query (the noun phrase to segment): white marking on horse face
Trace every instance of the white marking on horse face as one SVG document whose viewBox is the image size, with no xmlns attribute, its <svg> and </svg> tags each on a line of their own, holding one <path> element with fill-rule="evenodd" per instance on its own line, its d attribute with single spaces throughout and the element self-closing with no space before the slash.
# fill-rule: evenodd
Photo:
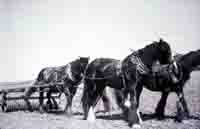
<svg viewBox="0 0 200 129">
<path fill-rule="evenodd" d="M 130 97 L 130 93 L 129 93 L 124 103 L 124 106 L 128 108 L 131 106 Z"/>
<path fill-rule="evenodd" d="M 96 118 L 95 116 L 93 107 L 91 106 L 89 109 L 87 120 L 88 121 L 91 123 L 94 123 Z"/>
</svg>

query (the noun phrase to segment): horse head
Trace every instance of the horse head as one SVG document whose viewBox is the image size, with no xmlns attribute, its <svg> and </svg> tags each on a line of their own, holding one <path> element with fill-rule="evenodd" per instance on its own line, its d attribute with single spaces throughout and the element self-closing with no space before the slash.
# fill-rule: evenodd
<svg viewBox="0 0 200 129">
<path fill-rule="evenodd" d="M 158 59 L 158 60 L 160 63 L 161 64 L 167 64 L 171 62 L 172 60 L 172 54 L 171 49 L 169 43 L 165 41 L 162 39 L 160 39 L 159 42 L 155 42 L 158 49 L 157 48 L 158 54 L 156 55 Z"/>
<path fill-rule="evenodd" d="M 79 55 L 79 60 L 81 68 L 81 73 L 83 74 L 89 62 L 90 57 L 80 57 Z"/>
</svg>

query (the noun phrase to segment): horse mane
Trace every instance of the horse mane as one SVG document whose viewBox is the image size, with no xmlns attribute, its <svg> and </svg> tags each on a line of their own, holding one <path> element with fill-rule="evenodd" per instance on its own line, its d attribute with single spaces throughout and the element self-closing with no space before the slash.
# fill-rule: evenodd
<svg viewBox="0 0 200 129">
<path fill-rule="evenodd" d="M 153 49 L 152 48 L 158 47 L 155 45 L 159 42 L 155 41 L 151 42 L 153 43 L 147 45 L 144 47 L 137 50 L 130 50 L 133 52 L 127 57 L 129 57 L 133 55 L 138 54 L 140 56 L 142 56 L 145 51 L 146 53 L 147 49 L 148 51 Z"/>
<path fill-rule="evenodd" d="M 142 48 L 137 51 L 140 53 L 142 53 L 147 50 L 153 50 L 151 49 L 157 47 L 157 43 L 159 43 L 157 41 L 153 41 L 151 44 L 149 44 Z"/>
</svg>

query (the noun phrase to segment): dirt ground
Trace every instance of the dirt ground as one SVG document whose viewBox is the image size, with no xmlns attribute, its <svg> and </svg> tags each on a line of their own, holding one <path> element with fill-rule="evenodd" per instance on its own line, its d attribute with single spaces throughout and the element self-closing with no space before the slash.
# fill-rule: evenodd
<svg viewBox="0 0 200 129">
<path fill-rule="evenodd" d="M 80 101 L 81 94 L 82 89 L 80 87 L 74 99 L 73 104 L 73 109 L 74 115 L 69 118 L 63 112 L 47 113 L 40 114 L 37 109 L 33 112 L 29 112 L 23 108 L 19 107 L 25 107 L 23 101 L 15 102 L 9 102 L 10 107 L 14 109 L 14 110 L 10 112 L 4 113 L 0 110 L 0 129 L 129 129 L 126 122 L 125 123 L 120 115 L 120 111 L 117 107 L 113 99 L 111 99 L 112 103 L 112 116 L 109 116 L 100 111 L 104 110 L 101 102 L 100 101 L 96 108 L 97 114 L 96 112 L 97 119 L 95 123 L 90 123 L 85 120 L 82 120 L 83 116 Z M 142 129 L 200 129 L 200 72 L 193 73 L 190 81 L 186 85 L 184 90 L 186 98 L 190 112 L 190 117 L 188 120 L 184 120 L 181 124 L 174 121 L 174 117 L 176 112 L 176 95 L 173 93 L 169 96 L 166 109 L 165 111 L 166 119 L 161 121 L 153 117 L 152 116 L 157 103 L 160 97 L 160 93 L 151 92 L 145 89 L 143 90 L 140 101 L 141 101 L 140 106 L 140 110 L 143 114 L 143 118 Z M 14 85 L 16 84 L 1 83 L 0 88 L 1 88 L 7 84 L 7 86 Z M 33 102 L 36 109 L 39 102 Z M 26 86 L 26 83 L 22 84 Z M 112 95 L 109 96 L 112 98 Z"/>
</svg>

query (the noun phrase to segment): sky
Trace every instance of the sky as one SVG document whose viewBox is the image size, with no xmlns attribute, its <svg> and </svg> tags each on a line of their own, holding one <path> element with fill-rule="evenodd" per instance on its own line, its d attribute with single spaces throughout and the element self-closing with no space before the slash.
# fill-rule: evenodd
<svg viewBox="0 0 200 129">
<path fill-rule="evenodd" d="M 36 78 L 40 70 L 45 67 L 57 66 L 64 65 L 80 56 L 90 56 L 91 60 L 100 57 L 107 57 L 119 59 L 122 59 L 130 53 L 130 49 L 136 50 L 161 38 L 167 41 L 171 46 L 173 52 L 185 53 L 200 48 L 199 38 L 200 34 L 200 0 L 156 0 L 152 1 L 148 0 L 67 0 L 0 0 L 0 81 L 10 81 L 31 80 Z"/>
</svg>

